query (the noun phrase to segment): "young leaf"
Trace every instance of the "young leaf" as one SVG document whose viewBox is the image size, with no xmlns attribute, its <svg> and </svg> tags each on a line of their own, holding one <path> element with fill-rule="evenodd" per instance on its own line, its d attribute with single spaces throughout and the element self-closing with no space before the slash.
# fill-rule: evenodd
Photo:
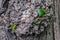
<svg viewBox="0 0 60 40">
<path fill-rule="evenodd" d="M 43 8 L 40 8 L 37 10 L 38 16 L 42 16 L 45 15 L 46 12 L 45 11 Z"/>
<path fill-rule="evenodd" d="M 15 30 L 16 26 L 17 25 L 13 23 L 12 25 L 11 23 L 11 29 L 14 30 Z"/>
</svg>

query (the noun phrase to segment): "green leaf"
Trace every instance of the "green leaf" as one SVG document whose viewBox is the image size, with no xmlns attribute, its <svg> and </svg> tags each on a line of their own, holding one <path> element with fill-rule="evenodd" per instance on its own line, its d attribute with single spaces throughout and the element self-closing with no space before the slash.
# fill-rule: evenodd
<svg viewBox="0 0 60 40">
<path fill-rule="evenodd" d="M 45 11 L 43 8 L 40 8 L 37 10 L 38 16 L 44 16 L 46 12 Z"/>
<path fill-rule="evenodd" d="M 11 29 L 14 30 L 15 30 L 16 26 L 17 25 L 13 23 L 12 25 L 11 23 Z"/>
<path fill-rule="evenodd" d="M 34 21 L 34 25 L 38 26 L 39 24 L 39 22 L 38 21 Z"/>
</svg>

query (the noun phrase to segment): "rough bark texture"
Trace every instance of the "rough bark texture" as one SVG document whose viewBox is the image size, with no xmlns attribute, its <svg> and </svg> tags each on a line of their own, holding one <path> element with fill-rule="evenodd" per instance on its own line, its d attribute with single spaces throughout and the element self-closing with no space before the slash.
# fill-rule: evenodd
<svg viewBox="0 0 60 40">
<path fill-rule="evenodd" d="M 0 40 L 59 40 L 59 29 L 58 31 L 59 27 L 58 23 L 59 25 L 59 19 L 58 21 L 59 17 L 57 14 L 59 14 L 60 15 L 58 10 L 60 10 L 57 8 L 60 8 L 59 3 L 59 1 L 55 0 L 0 0 Z M 41 19 L 38 17 L 37 16 L 37 12 L 35 11 L 39 8 L 41 8 L 41 7 L 45 9 L 47 14 L 45 15 L 44 16 L 45 20 L 43 21 L 37 19 Z M 13 23 L 17 24 L 17 28 L 14 30 L 13 31 L 10 27 L 10 25 Z M 38 26 L 32 25 L 35 20 L 39 20 L 38 21 L 39 23 L 39 25 Z M 43 24 L 45 25 L 42 25 Z"/>
</svg>

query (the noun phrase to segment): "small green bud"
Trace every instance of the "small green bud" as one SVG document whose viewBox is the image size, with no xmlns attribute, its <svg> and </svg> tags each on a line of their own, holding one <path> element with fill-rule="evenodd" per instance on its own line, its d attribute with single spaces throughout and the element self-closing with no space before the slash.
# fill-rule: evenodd
<svg viewBox="0 0 60 40">
<path fill-rule="evenodd" d="M 16 24 L 12 23 L 14 24 L 11 24 L 11 29 L 14 30 L 16 29 Z"/>
<path fill-rule="evenodd" d="M 40 8 L 37 10 L 38 16 L 44 16 L 46 13 L 44 9 L 45 8 Z"/>
</svg>

